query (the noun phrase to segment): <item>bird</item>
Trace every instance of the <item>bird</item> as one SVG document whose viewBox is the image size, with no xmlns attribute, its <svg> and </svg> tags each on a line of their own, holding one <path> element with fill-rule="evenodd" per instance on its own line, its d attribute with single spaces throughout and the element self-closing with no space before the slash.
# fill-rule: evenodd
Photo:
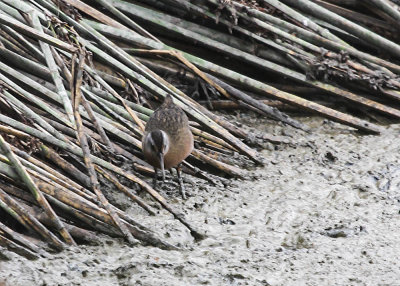
<svg viewBox="0 0 400 286">
<path fill-rule="evenodd" d="M 167 94 L 163 102 L 154 112 L 150 117 L 146 124 L 144 134 L 142 138 L 142 149 L 145 160 L 154 167 L 155 174 L 153 181 L 154 188 L 157 185 L 158 169 L 161 169 L 163 181 L 165 181 L 165 169 L 176 168 L 178 180 L 182 197 L 186 198 L 184 187 L 181 174 L 181 167 L 182 161 L 186 159 L 191 153 L 194 147 L 194 142 L 193 135 L 190 129 L 188 117 L 182 109 L 173 102 L 172 96 Z"/>
</svg>

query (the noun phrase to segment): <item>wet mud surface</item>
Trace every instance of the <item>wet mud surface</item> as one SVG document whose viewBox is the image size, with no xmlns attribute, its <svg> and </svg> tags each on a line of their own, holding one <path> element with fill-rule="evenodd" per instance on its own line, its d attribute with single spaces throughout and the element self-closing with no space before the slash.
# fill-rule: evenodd
<svg viewBox="0 0 400 286">
<path fill-rule="evenodd" d="M 207 233 L 207 239 L 195 243 L 186 229 L 163 210 L 158 217 L 150 217 L 140 212 L 125 199 L 130 214 L 152 229 L 158 229 L 161 236 L 169 242 L 181 246 L 182 250 L 169 251 L 147 246 L 128 247 L 123 241 L 103 236 L 99 246 L 84 246 L 69 249 L 50 258 L 30 261 L 15 255 L 11 261 L 0 261 L 0 281 L 5 281 L 6 285 L 160 285 L 371 285 L 400 285 L 400 135 L 400 125 L 387 126 L 381 136 L 361 135 L 347 127 L 317 118 L 299 118 L 314 130 L 310 134 L 251 116 L 244 116 L 242 122 L 271 134 L 288 136 L 293 144 L 276 146 L 267 144 L 266 148 L 261 151 L 267 162 L 266 166 L 250 170 L 252 180 L 234 180 L 227 187 L 215 187 L 200 179 L 186 178 L 186 186 L 191 195 L 186 201 L 182 201 L 178 193 L 169 194 L 170 203 L 177 208 L 184 208 L 187 219 Z"/>
</svg>

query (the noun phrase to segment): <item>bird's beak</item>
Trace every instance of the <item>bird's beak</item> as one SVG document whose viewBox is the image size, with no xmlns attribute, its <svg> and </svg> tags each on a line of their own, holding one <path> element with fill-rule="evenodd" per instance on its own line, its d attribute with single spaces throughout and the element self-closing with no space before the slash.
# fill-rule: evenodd
<svg viewBox="0 0 400 286">
<path fill-rule="evenodd" d="M 160 152 L 158 155 L 158 157 L 162 173 L 163 181 L 163 182 L 165 181 L 165 177 L 164 162 L 164 154 Z"/>
</svg>

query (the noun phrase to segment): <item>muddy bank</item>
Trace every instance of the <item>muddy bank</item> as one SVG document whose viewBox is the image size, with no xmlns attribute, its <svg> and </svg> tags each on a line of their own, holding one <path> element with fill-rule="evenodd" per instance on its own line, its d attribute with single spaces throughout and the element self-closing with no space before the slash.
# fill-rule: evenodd
<svg viewBox="0 0 400 286">
<path fill-rule="evenodd" d="M 186 188 L 193 195 L 183 203 L 178 192 L 170 194 L 170 202 L 178 208 L 183 204 L 188 219 L 203 229 L 209 237 L 198 243 L 193 242 L 187 230 L 162 211 L 159 217 L 147 217 L 132 206 L 127 211 L 142 220 L 144 224 L 154 229 L 161 224 L 160 232 L 169 242 L 180 245 L 183 249 L 179 251 L 167 251 L 156 248 L 139 246 L 131 248 L 121 241 L 104 236 L 100 246 L 83 246 L 65 251 L 49 259 L 31 261 L 15 256 L 12 261 L 0 261 L 0 281 L 4 280 L 9 285 L 155 285 L 225 285 L 400 285 L 400 247 L 400 142 L 399 138 L 400 124 L 387 127 L 381 136 L 362 136 L 347 127 L 317 118 L 299 118 L 312 127 L 314 132 L 309 134 L 290 128 L 283 129 L 279 124 L 247 115 L 241 120 L 250 125 L 257 124 L 258 129 L 272 134 L 289 136 L 294 144 L 275 147 L 269 144 L 262 152 L 267 161 L 266 166 L 252 171 L 253 181 L 233 181 L 230 187 L 213 187 L 204 181 L 190 179 Z"/>
</svg>

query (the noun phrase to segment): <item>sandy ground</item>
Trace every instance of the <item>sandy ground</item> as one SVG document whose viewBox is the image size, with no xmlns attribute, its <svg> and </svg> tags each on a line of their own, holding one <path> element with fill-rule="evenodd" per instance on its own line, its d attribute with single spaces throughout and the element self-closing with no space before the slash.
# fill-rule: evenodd
<svg viewBox="0 0 400 286">
<path fill-rule="evenodd" d="M 369 136 L 361 135 L 344 126 L 317 118 L 299 118 L 313 128 L 313 133 L 309 134 L 250 116 L 243 116 L 242 121 L 250 125 L 257 123 L 257 129 L 273 134 L 289 136 L 294 144 L 275 147 L 269 144 L 262 152 L 267 161 L 266 166 L 249 171 L 254 179 L 245 181 L 237 180 L 225 188 L 212 187 L 204 181 L 189 179 L 187 188 L 193 196 L 183 202 L 177 194 L 170 195 L 170 201 L 176 208 L 184 208 L 188 219 L 207 233 L 208 238 L 198 243 L 193 241 L 185 228 L 175 221 L 164 211 L 156 218 L 137 213 L 137 208 L 129 207 L 127 211 L 151 228 L 163 225 L 159 232 L 170 242 L 181 245 L 183 249 L 178 251 L 169 251 L 151 247 L 138 246 L 131 248 L 121 241 L 107 237 L 103 238 L 100 246 L 80 246 L 55 255 L 50 259 L 31 261 L 15 256 L 12 261 L 0 261 L 0 279 L 10 286 L 51 285 L 178 285 L 392 285 L 400 285 L 400 142 L 399 137 L 400 125 L 391 125 L 379 136 Z"/>
</svg>

